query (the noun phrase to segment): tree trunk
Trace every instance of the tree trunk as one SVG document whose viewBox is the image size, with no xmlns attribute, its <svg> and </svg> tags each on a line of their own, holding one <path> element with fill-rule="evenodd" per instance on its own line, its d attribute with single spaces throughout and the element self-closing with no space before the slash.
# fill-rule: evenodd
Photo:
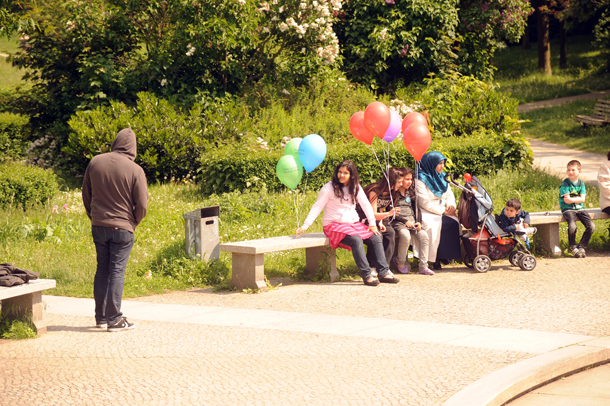
<svg viewBox="0 0 610 406">
<path fill-rule="evenodd" d="M 560 57 L 559 64 L 561 70 L 567 68 L 567 32 L 565 28 L 565 21 L 562 20 L 560 23 L 561 27 L 560 28 Z"/>
<path fill-rule="evenodd" d="M 537 9 L 538 46 L 538 69 L 546 75 L 552 75 L 551 62 L 550 40 L 549 27 L 549 16 Z"/>
<path fill-rule="evenodd" d="M 525 27 L 525 31 L 523 37 L 522 48 L 523 50 L 527 50 L 531 49 L 531 47 L 529 37 L 530 29 L 529 25 L 526 25 Z"/>
</svg>

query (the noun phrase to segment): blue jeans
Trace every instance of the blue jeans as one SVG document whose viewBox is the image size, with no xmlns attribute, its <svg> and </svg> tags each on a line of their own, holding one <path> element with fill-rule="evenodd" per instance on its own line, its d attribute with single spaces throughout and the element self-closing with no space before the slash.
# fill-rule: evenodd
<svg viewBox="0 0 610 406">
<path fill-rule="evenodd" d="M 591 218 L 585 210 L 577 211 L 568 210 L 562 213 L 568 224 L 568 237 L 570 249 L 577 248 L 582 248 L 586 249 L 593 233 L 595 229 L 595 226 Z M 576 223 L 577 219 L 581 221 L 585 227 L 585 230 L 579 244 L 576 244 L 577 225 Z"/>
<path fill-rule="evenodd" d="M 95 316 L 97 324 L 106 322 L 110 325 L 118 322 L 122 316 L 121 309 L 125 270 L 130 253 L 134 243 L 134 234 L 127 230 L 117 228 L 98 226 L 92 226 L 92 233 L 97 255 L 97 269 L 94 282 Z"/>
<path fill-rule="evenodd" d="M 389 267 L 385 257 L 385 255 L 382 238 L 381 236 L 374 234 L 364 241 L 360 236 L 352 236 L 346 235 L 341 241 L 342 244 L 349 246 L 352 250 L 353 257 L 360 272 L 359 273 L 363 280 L 367 280 L 372 277 L 370 268 L 364 248 L 364 244 L 367 244 L 368 250 L 373 252 L 377 267 L 378 277 L 382 278 L 389 275 Z"/>
</svg>

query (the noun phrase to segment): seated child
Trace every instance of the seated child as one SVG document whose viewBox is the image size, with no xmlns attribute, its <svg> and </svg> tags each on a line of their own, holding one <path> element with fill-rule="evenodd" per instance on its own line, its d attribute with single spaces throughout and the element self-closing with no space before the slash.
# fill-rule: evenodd
<svg viewBox="0 0 610 406">
<path fill-rule="evenodd" d="M 530 220 L 529 213 L 521 209 L 521 204 L 519 200 L 515 198 L 507 200 L 506 206 L 502 211 L 500 217 L 500 226 L 504 232 L 511 233 L 520 236 L 534 235 L 538 229 L 529 226 Z M 526 236 L 525 238 L 526 243 L 529 242 Z"/>
<path fill-rule="evenodd" d="M 419 221 L 416 221 L 414 213 L 415 197 L 415 190 L 412 171 L 408 168 L 401 168 L 405 175 L 403 181 L 398 191 L 394 205 L 398 209 L 394 219 L 391 223 L 399 239 L 397 254 L 393 259 L 399 272 L 406 274 L 410 271 L 407 254 L 408 249 L 411 244 L 411 237 L 414 236 L 418 239 L 419 245 L 419 274 L 428 275 L 434 275 L 434 272 L 428 268 L 428 257 L 429 245 L 428 234 L 421 230 L 426 230 L 426 226 Z"/>
<path fill-rule="evenodd" d="M 592 219 L 584 209 L 584 204 L 586 196 L 586 190 L 584 182 L 578 178 L 581 171 L 581 166 L 580 162 L 576 160 L 572 160 L 567 165 L 567 172 L 568 178 L 565 179 L 559 189 L 559 202 L 562 213 L 568 224 L 568 236 L 570 252 L 577 258 L 584 258 L 586 255 L 585 250 L 595 229 Z M 576 221 L 577 219 L 581 221 L 586 228 L 579 244 L 576 244 L 576 236 L 577 228 Z"/>
</svg>

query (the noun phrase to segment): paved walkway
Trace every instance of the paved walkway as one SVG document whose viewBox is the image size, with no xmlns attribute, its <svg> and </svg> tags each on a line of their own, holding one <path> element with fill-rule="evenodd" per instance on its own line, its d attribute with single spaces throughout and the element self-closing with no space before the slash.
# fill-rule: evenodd
<svg viewBox="0 0 610 406">
<path fill-rule="evenodd" d="M 460 265 L 445 268 L 432 277 L 413 274 L 399 276 L 401 283 L 372 288 L 355 281 L 332 283 L 294 283 L 287 279 L 271 281 L 284 285 L 267 293 L 252 295 L 233 292 L 215 293 L 209 288 L 124 300 L 124 313 L 138 324 L 132 332 L 108 333 L 93 326 L 93 300 L 44 296 L 49 333 L 31 341 L 0 341 L 0 405 L 201 405 L 431 405 L 458 405 L 460 394 L 490 376 L 496 382 L 505 382 L 512 368 L 530 371 L 533 365 L 557 365 L 557 358 L 582 361 L 582 352 L 598 361 L 604 337 L 610 336 L 610 311 L 607 301 L 610 278 L 610 256 L 598 254 L 580 260 L 540 258 L 534 272 L 522 272 L 505 261 L 494 262 L 490 271 L 481 275 Z M 468 396 L 467 406 L 483 404 Z"/>
<path fill-rule="evenodd" d="M 567 163 L 573 159 L 580 160 L 582 167 L 582 171 L 580 177 L 585 182 L 597 185 L 597 175 L 600 165 L 607 160 L 607 156 L 572 149 L 559 145 L 533 139 L 529 140 L 534 156 L 534 166 L 538 166 L 546 171 L 565 180 Z"/>
<path fill-rule="evenodd" d="M 597 99 L 605 97 L 610 95 L 610 89 L 606 90 L 580 95 L 564 97 L 548 100 L 529 103 L 523 104 L 518 106 L 518 112 L 521 113 L 529 112 L 529 111 L 540 108 L 556 106 L 570 102 L 574 101 L 585 100 Z"/>
</svg>

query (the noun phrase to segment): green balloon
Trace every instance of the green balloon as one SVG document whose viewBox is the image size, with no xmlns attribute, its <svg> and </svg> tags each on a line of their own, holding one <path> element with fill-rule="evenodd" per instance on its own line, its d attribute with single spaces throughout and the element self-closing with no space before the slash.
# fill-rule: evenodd
<svg viewBox="0 0 610 406">
<path fill-rule="evenodd" d="M 301 138 L 293 138 L 286 144 L 285 148 L 284 155 L 290 155 L 300 160 L 299 157 L 299 152 L 298 154 L 300 144 L 302 140 Z"/>
<path fill-rule="evenodd" d="M 301 163 L 291 155 L 284 155 L 278 162 L 276 168 L 276 172 L 279 179 L 283 184 L 292 190 L 296 189 L 296 188 L 302 177 L 303 173 L 303 167 Z"/>
</svg>

